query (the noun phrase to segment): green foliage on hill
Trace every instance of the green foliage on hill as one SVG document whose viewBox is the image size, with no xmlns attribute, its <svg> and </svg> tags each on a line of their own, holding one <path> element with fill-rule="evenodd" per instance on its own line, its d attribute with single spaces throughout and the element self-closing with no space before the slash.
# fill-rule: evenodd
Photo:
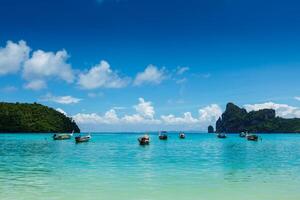
<svg viewBox="0 0 300 200">
<path fill-rule="evenodd" d="M 13 132 L 72 132 L 73 129 L 75 133 L 76 132 L 80 132 L 80 130 L 74 121 L 70 118 L 52 108 L 35 103 L 34 104 L 22 103 L 5 103 L 1 102 L 0 105 L 0 132 L 4 133 L 4 132 L 8 133 Z"/>
<path fill-rule="evenodd" d="M 216 132 L 238 133 L 244 131 L 254 132 L 273 133 L 291 133 L 300 132 L 300 119 L 295 118 L 293 119 L 288 119 L 277 117 L 276 116 L 275 110 L 271 109 L 263 109 L 258 111 L 254 111 L 248 112 L 244 109 L 237 106 L 232 103 L 228 103 L 225 111 L 220 118 L 216 121 Z"/>
</svg>

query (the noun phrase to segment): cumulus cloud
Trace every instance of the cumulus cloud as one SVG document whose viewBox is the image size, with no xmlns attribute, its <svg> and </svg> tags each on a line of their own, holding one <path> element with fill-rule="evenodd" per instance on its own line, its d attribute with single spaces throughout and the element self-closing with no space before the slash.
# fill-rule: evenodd
<svg viewBox="0 0 300 200">
<path fill-rule="evenodd" d="M 160 84 L 165 78 L 166 80 L 165 68 L 158 69 L 157 67 L 153 65 L 150 65 L 146 67 L 146 69 L 142 72 L 138 73 L 135 79 L 133 84 L 136 86 L 139 86 L 145 84 L 156 84 L 154 85 Z"/>
<path fill-rule="evenodd" d="M 125 78 L 121 78 L 117 73 L 111 69 L 109 63 L 105 61 L 101 61 L 98 65 L 92 67 L 88 72 L 80 74 L 78 83 L 81 88 L 86 89 L 107 88 L 121 88 L 127 86 L 130 80 L 126 76 Z"/>
<path fill-rule="evenodd" d="M 31 85 L 31 82 L 42 81 L 46 84 L 45 79 L 52 78 L 57 78 L 65 81 L 71 84 L 74 80 L 74 74 L 70 64 L 67 63 L 67 60 L 69 57 L 68 53 L 64 50 L 58 51 L 56 53 L 52 52 L 45 52 L 41 50 L 38 50 L 34 52 L 31 58 L 29 59 L 24 63 L 23 76 L 27 81 L 29 81 L 28 85 Z"/>
<path fill-rule="evenodd" d="M 66 116 L 68 116 L 66 112 L 62 109 L 60 108 L 58 108 L 55 110 L 65 115 Z"/>
<path fill-rule="evenodd" d="M 193 118 L 192 114 L 189 112 L 185 112 L 183 115 L 183 117 L 177 117 L 171 114 L 169 115 L 162 115 L 161 118 L 166 124 L 177 124 L 175 125 L 182 124 L 194 124 L 199 122 L 199 120 L 195 118 Z"/>
<path fill-rule="evenodd" d="M 165 115 L 161 116 L 161 120 L 162 119 L 164 123 L 169 124 L 177 125 L 180 124 L 198 124 L 197 128 L 198 127 L 206 128 L 208 125 L 213 124 L 217 121 L 217 119 L 221 116 L 222 112 L 221 108 L 216 104 L 212 104 L 210 105 L 205 107 L 198 110 L 199 115 L 198 118 L 194 118 L 191 113 L 192 112 L 185 112 L 182 117 L 177 117 L 173 115 Z"/>
<path fill-rule="evenodd" d="M 69 96 L 53 96 L 53 95 L 49 93 L 50 94 L 45 95 L 42 99 L 44 101 L 48 101 L 57 103 L 62 104 L 74 104 L 79 103 L 82 99 L 77 98 L 67 95 Z"/>
<path fill-rule="evenodd" d="M 117 127 L 121 127 L 123 131 L 126 130 L 126 127 L 131 126 L 135 130 L 144 130 L 147 128 L 154 130 L 157 130 L 167 128 L 185 130 L 202 130 L 206 129 L 208 125 L 215 123 L 215 122 L 221 114 L 221 109 L 218 105 L 214 104 L 207 106 L 203 108 L 199 109 L 199 116 L 194 118 L 190 112 L 186 112 L 181 116 L 176 116 L 171 114 L 167 115 L 162 115 L 158 118 L 155 117 L 155 110 L 151 101 L 146 101 L 142 98 L 139 98 L 138 104 L 133 106 L 135 113 L 131 114 L 126 114 L 123 116 L 119 116 L 116 111 L 116 109 L 111 109 L 102 115 L 95 113 L 87 114 L 83 113 L 79 113 L 73 116 L 73 118 L 78 124 L 83 125 L 100 125 L 98 126 L 104 125 L 109 126 L 113 129 Z"/>
<path fill-rule="evenodd" d="M 153 118 L 155 113 L 154 108 L 152 105 L 152 102 L 148 101 L 147 103 L 143 98 L 139 98 L 139 104 L 135 105 L 134 107 L 137 112 L 137 113 L 146 118 L 154 119 Z"/>
<path fill-rule="evenodd" d="M 108 111 L 103 115 L 102 116 L 95 113 L 88 114 L 80 113 L 77 114 L 73 116 L 73 119 L 79 124 L 97 124 L 102 125 L 100 124 L 115 125 L 122 125 L 131 124 L 135 125 L 152 124 L 159 124 L 161 120 L 152 119 L 148 119 L 138 114 L 128 115 L 122 116 L 124 117 L 119 117 L 114 109 L 112 109 Z"/>
<path fill-rule="evenodd" d="M 221 116 L 222 112 L 222 110 L 219 105 L 215 104 L 212 104 L 203 108 L 199 109 L 199 118 L 200 122 L 205 123 L 215 123 L 220 116 Z"/>
<path fill-rule="evenodd" d="M 5 47 L 4 48 L 0 48 L 0 75 L 3 75 L 11 73 L 15 73 L 19 71 L 22 66 L 23 63 L 28 59 L 30 51 L 30 49 L 27 45 L 25 41 L 22 40 L 17 43 L 15 43 L 11 41 L 7 41 L 7 43 Z"/>
<path fill-rule="evenodd" d="M 120 122 L 120 120 L 115 110 L 113 109 L 108 110 L 103 116 L 101 116 L 95 113 L 87 114 L 79 113 L 73 116 L 73 118 L 77 123 L 82 124 L 116 124 Z"/>
<path fill-rule="evenodd" d="M 122 117 L 119 117 L 116 112 L 117 109 L 122 109 L 125 107 L 118 107 L 111 109 L 108 111 L 102 116 L 95 113 L 89 114 L 82 114 L 80 113 L 73 116 L 74 120 L 79 123 L 90 124 L 94 124 L 98 123 L 99 124 L 132 124 L 136 123 L 145 124 L 155 124 L 159 123 L 159 120 L 155 120 L 154 117 L 155 112 L 151 102 L 146 102 L 143 98 L 139 98 L 139 102 L 138 104 L 133 106 L 134 110 L 137 112 L 131 115 L 126 115 Z"/>
<path fill-rule="evenodd" d="M 47 86 L 46 82 L 43 80 L 33 80 L 29 82 L 24 85 L 24 88 L 27 89 L 34 90 L 38 90 L 46 88 Z"/>
<path fill-rule="evenodd" d="M 71 65 L 66 62 L 69 57 L 68 53 L 64 50 L 59 51 L 55 52 L 46 52 L 42 50 L 33 51 L 32 55 L 30 54 L 31 50 L 27 45 L 25 41 L 22 40 L 17 43 L 11 41 L 7 41 L 6 47 L 0 49 L 0 75 L 3 75 L 11 73 L 15 73 L 22 70 L 22 77 L 28 82 L 23 85 L 25 89 L 39 90 L 47 87 L 47 81 L 52 78 L 59 79 L 71 83 L 74 81 L 75 77 Z"/>
<path fill-rule="evenodd" d="M 276 115 L 285 118 L 299 118 L 300 116 L 300 108 L 298 107 L 290 106 L 286 104 L 279 104 L 272 102 L 265 102 L 267 103 L 255 104 L 248 104 L 244 105 L 244 108 L 248 111 L 255 111 L 263 109 L 274 109 L 276 113 Z"/>
<path fill-rule="evenodd" d="M 87 114 L 81 113 L 79 113 L 77 114 L 72 117 L 76 122 L 76 123 L 81 124 L 100 124 L 102 123 L 102 119 L 99 115 L 95 113 Z"/>
</svg>

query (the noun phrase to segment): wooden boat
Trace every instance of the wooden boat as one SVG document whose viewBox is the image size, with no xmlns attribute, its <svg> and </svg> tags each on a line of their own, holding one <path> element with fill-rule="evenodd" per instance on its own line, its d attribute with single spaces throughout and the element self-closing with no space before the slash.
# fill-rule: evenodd
<svg viewBox="0 0 300 200">
<path fill-rule="evenodd" d="M 162 140 L 167 140 L 168 138 L 167 131 L 162 131 L 160 132 L 159 133 L 159 139 Z"/>
<path fill-rule="evenodd" d="M 217 136 L 219 138 L 223 138 L 221 139 L 227 138 L 226 134 L 224 133 L 218 133 Z"/>
<path fill-rule="evenodd" d="M 90 135 L 83 136 L 79 136 L 75 137 L 75 139 L 76 143 L 87 142 L 91 139 L 91 135 L 89 134 Z"/>
<path fill-rule="evenodd" d="M 73 135 L 74 130 L 71 134 L 63 133 L 54 134 L 53 137 L 54 140 L 64 140 L 71 139 L 71 138 Z"/>
<path fill-rule="evenodd" d="M 246 140 L 253 141 L 258 141 L 258 137 L 259 138 L 257 135 L 251 134 L 247 134 L 246 138 L 248 139 Z"/>
<path fill-rule="evenodd" d="M 142 145 L 149 145 L 150 141 L 150 139 L 148 135 L 146 133 L 146 135 L 139 137 L 138 140 L 141 146 Z"/>
<path fill-rule="evenodd" d="M 180 132 L 179 135 L 180 140 L 181 139 L 185 139 L 185 135 L 184 132 Z"/>
</svg>

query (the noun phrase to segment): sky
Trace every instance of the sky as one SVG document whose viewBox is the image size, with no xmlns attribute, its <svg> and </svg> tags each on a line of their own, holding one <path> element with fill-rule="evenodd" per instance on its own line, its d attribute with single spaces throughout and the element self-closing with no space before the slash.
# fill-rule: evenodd
<svg viewBox="0 0 300 200">
<path fill-rule="evenodd" d="M 206 130 L 208 125 L 214 124 L 224 110 L 228 102 L 233 102 L 249 111 L 265 108 L 274 108 L 278 116 L 289 118 L 300 117 L 300 2 L 290 0 L 281 1 L 271 0 L 260 1 L 256 0 L 97 0 L 0 0 L 0 101 L 9 102 L 37 102 L 51 107 L 73 118 L 83 131 L 137 131 L 176 130 Z"/>
</svg>

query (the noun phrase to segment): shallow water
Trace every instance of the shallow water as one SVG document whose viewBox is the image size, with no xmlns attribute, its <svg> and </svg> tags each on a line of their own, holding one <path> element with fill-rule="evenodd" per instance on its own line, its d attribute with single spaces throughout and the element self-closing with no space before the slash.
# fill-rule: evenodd
<svg viewBox="0 0 300 200">
<path fill-rule="evenodd" d="M 138 134 L 93 134 L 90 143 L 75 144 L 74 140 L 53 141 L 50 134 L 0 134 L 0 200 L 7 200 L 100 200 L 202 200 L 300 200 L 300 135 L 290 134 L 262 135 L 263 140 L 258 142 L 247 141 L 235 135 L 231 135 L 226 139 L 217 139 L 215 135 L 203 134 L 186 134 L 187 138 L 183 140 L 179 139 L 177 134 L 169 134 L 169 141 L 159 141 L 157 135 L 151 135 L 151 144 L 147 146 L 139 146 L 137 140 Z"/>
</svg>

